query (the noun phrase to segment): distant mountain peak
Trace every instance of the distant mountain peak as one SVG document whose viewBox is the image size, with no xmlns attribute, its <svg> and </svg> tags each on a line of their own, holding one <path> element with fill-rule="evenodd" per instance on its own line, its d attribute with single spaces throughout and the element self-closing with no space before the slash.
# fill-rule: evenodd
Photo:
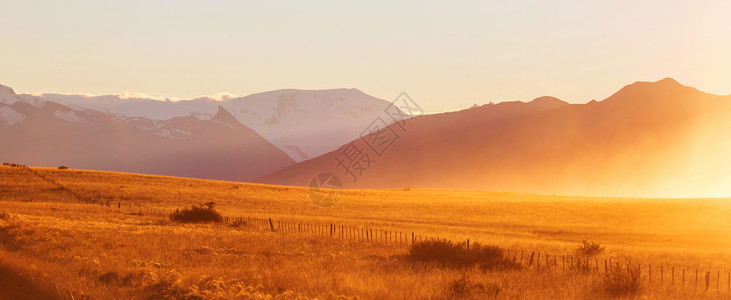
<svg viewBox="0 0 731 300">
<path fill-rule="evenodd" d="M 14 90 L 11 88 L 7 86 L 0 84 L 0 91 L 12 94 L 15 94 Z"/>
<path fill-rule="evenodd" d="M 231 125 L 237 125 L 241 123 L 228 111 L 220 105 L 219 104 L 217 113 L 215 114 L 211 120 L 217 121 Z"/>
<path fill-rule="evenodd" d="M 681 103 L 688 102 L 688 94 L 703 95 L 710 95 L 693 88 L 682 84 L 670 77 L 665 78 L 654 82 L 644 81 L 638 81 L 625 86 L 614 94 L 601 102 L 618 102 L 629 101 L 635 103 L 643 103 L 657 101 L 668 103 Z"/>
<path fill-rule="evenodd" d="M 652 82 L 653 81 L 638 81 L 626 86 L 627 87 L 663 87 L 667 88 L 678 87 L 685 87 L 684 85 L 680 83 L 676 80 L 670 77 L 667 77 L 660 80 Z"/>
<path fill-rule="evenodd" d="M 15 103 L 17 100 L 17 96 L 12 88 L 2 85 L 0 85 L 0 103 L 11 104 Z"/>
<path fill-rule="evenodd" d="M 535 99 L 527 103 L 538 105 L 546 107 L 558 107 L 570 104 L 566 102 L 555 97 L 549 96 L 544 96 L 536 98 Z"/>
<path fill-rule="evenodd" d="M 666 85 L 677 85 L 681 86 L 683 85 L 676 80 L 670 77 L 666 77 L 666 78 L 660 80 L 654 83 L 656 83 Z"/>
</svg>

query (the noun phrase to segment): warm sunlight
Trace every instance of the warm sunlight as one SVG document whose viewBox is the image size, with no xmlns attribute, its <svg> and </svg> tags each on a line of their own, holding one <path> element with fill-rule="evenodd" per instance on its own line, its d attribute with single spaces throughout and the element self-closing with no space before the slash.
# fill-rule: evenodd
<svg viewBox="0 0 731 300">
<path fill-rule="evenodd" d="M 570 299 L 731 299 L 731 12 L 731 1 L 686 1 L 437 1 L 359 2 L 322 0 L 306 1 L 32 1 L 5 1 L 0 8 L 0 239 L 0 300 L 51 299 Z"/>
</svg>

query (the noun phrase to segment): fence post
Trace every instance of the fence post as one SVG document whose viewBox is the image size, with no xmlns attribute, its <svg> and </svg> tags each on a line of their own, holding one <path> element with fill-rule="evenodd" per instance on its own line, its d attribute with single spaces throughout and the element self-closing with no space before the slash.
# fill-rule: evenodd
<svg viewBox="0 0 731 300">
<path fill-rule="evenodd" d="M 574 267 L 573 262 L 573 258 L 571 255 L 569 258 L 570 265 L 569 263 L 569 269 L 573 270 Z"/>
<path fill-rule="evenodd" d="M 535 252 L 532 252 L 529 262 L 528 266 L 529 268 L 532 264 Z"/>
<path fill-rule="evenodd" d="M 271 231 L 275 231 L 273 223 L 271 218 L 269 218 L 269 223 Z"/>
<path fill-rule="evenodd" d="M 467 239 L 466 244 L 467 249 L 469 250 L 470 246 L 470 241 L 471 240 Z"/>
<path fill-rule="evenodd" d="M 330 236 L 333 236 L 334 228 L 333 230 L 334 226 L 333 224 L 330 224 Z"/>
</svg>

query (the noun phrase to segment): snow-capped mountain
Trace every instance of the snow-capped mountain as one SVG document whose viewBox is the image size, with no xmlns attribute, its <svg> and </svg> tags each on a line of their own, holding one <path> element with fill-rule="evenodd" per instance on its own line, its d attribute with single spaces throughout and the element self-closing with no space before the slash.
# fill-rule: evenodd
<svg viewBox="0 0 731 300">
<path fill-rule="evenodd" d="M 174 101 L 127 93 L 116 95 L 94 96 L 57 94 L 47 93 L 38 96 L 78 109 L 89 109 L 129 117 L 140 117 L 152 120 L 165 120 L 176 117 L 185 117 L 193 115 L 201 119 L 210 119 L 217 111 L 219 105 L 230 111 L 239 122 L 253 129 L 290 156 L 296 161 L 302 161 L 326 153 L 359 136 L 375 118 L 384 116 L 384 111 L 390 102 L 368 95 L 356 89 L 303 90 L 286 89 L 254 94 L 243 97 L 227 97 L 216 99 L 209 97 L 201 97 L 189 100 Z"/>
<path fill-rule="evenodd" d="M 408 120 L 408 133 L 393 124 L 390 131 L 398 133 L 398 140 L 387 147 L 388 152 L 380 156 L 363 140 L 358 139 L 322 156 L 290 166 L 258 179 L 260 183 L 290 185 L 307 185 L 309 179 L 325 171 L 339 176 L 347 188 L 429 188 L 466 189 L 592 196 L 687 197 L 727 195 L 731 182 L 731 96 L 708 94 L 668 78 L 654 82 L 637 82 L 628 85 L 606 99 L 582 104 L 570 104 L 553 97 L 541 97 L 529 102 L 504 102 L 460 111 L 422 116 Z M 377 161 L 356 164 L 345 154 L 359 148 L 375 157 Z"/>
<path fill-rule="evenodd" d="M 262 175 L 293 164 L 294 160 L 253 130 L 237 121 L 225 108 L 219 106 L 214 115 L 204 120 L 192 115 L 161 120 L 155 120 L 142 117 L 127 117 L 89 109 L 76 109 L 32 95 L 17 95 L 8 87 L 0 86 L 0 160 L 49 167 L 64 165 L 76 168 L 117 171 L 224 180 L 247 181 Z"/>
</svg>

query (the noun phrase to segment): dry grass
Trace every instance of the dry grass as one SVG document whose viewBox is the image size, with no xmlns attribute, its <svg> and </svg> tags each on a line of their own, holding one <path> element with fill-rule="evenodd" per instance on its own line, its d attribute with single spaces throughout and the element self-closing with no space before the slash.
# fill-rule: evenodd
<svg viewBox="0 0 731 300">
<path fill-rule="evenodd" d="M 170 214 L 170 219 L 174 221 L 188 223 L 195 223 L 218 222 L 222 222 L 223 218 L 214 208 L 214 202 L 210 202 L 203 206 L 204 205 L 198 206 L 194 205 L 190 208 L 181 210 L 177 210 Z"/>
<path fill-rule="evenodd" d="M 602 246 L 595 242 L 591 241 L 583 240 L 581 245 L 577 248 L 577 252 L 581 255 L 590 256 L 594 256 L 599 254 L 603 252 L 605 248 L 606 247 Z"/>
<path fill-rule="evenodd" d="M 0 260 L 3 265 L 35 283 L 39 290 L 65 297 L 102 299 L 119 298 L 295 298 L 300 297 L 323 298 L 351 297 L 368 298 L 470 298 L 579 299 L 608 297 L 602 276 L 588 273 L 512 270 L 485 270 L 478 267 L 444 268 L 432 262 L 411 262 L 403 260 L 408 248 L 302 235 L 258 231 L 246 226 L 233 227 L 220 224 L 181 225 L 160 217 L 132 215 L 96 206 L 80 204 L 41 180 L 28 175 L 27 171 L 3 166 L 0 170 Z M 54 179 L 83 196 L 102 201 L 136 203 L 171 209 L 214 201 L 221 214 L 259 216 L 326 224 L 333 223 L 396 229 L 458 240 L 469 239 L 487 244 L 572 254 L 582 239 L 591 239 L 607 247 L 603 255 L 616 258 L 630 256 L 645 263 L 674 265 L 679 267 L 728 270 L 731 266 L 728 253 L 731 249 L 729 207 L 724 200 L 703 199 L 695 200 L 602 199 L 483 192 L 426 190 L 347 190 L 338 205 L 328 209 L 318 208 L 308 201 L 306 189 L 299 188 L 101 172 L 39 168 L 39 172 Z M 642 290 L 639 295 L 654 298 L 714 298 L 716 294 L 690 290 L 650 287 Z"/>
</svg>

